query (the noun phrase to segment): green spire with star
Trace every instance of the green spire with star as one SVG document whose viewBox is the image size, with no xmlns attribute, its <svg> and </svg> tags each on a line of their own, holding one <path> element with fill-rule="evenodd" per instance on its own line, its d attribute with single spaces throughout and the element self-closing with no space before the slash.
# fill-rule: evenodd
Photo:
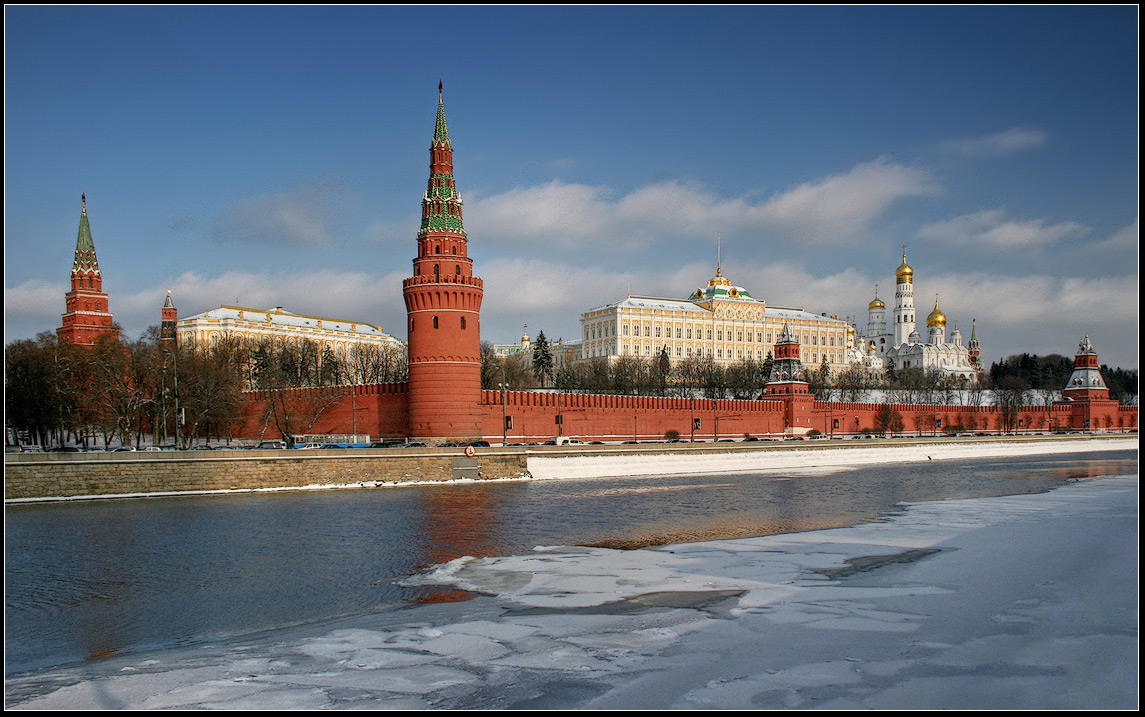
<svg viewBox="0 0 1145 717">
<path fill-rule="evenodd" d="M 435 128 L 433 141 L 435 145 L 442 144 L 451 147 L 446 120 L 443 98 L 443 83 L 439 81 L 439 104 L 437 112 Z"/>
<path fill-rule="evenodd" d="M 89 222 L 86 212 L 86 194 L 81 194 L 82 207 L 74 260 L 72 270 L 73 274 L 82 272 L 100 274 Z"/>
</svg>

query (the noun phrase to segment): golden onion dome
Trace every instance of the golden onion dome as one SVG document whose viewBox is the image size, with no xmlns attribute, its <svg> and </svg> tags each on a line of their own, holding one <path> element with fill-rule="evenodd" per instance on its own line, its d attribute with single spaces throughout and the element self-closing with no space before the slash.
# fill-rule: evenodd
<svg viewBox="0 0 1145 717">
<path fill-rule="evenodd" d="M 947 321 L 946 316 L 942 313 L 936 300 L 935 309 L 927 316 L 927 327 L 945 326 Z"/>
<path fill-rule="evenodd" d="M 880 309 L 885 309 L 885 303 L 879 299 L 877 292 L 878 286 L 876 283 L 875 288 L 875 296 L 873 300 L 869 303 L 868 308 L 869 310 Z"/>
<path fill-rule="evenodd" d="M 913 275 L 913 269 L 906 263 L 906 256 L 905 247 L 904 247 L 902 264 L 901 264 L 896 271 L 896 279 L 900 281 L 897 283 L 903 283 L 903 281 L 912 281 Z"/>
</svg>

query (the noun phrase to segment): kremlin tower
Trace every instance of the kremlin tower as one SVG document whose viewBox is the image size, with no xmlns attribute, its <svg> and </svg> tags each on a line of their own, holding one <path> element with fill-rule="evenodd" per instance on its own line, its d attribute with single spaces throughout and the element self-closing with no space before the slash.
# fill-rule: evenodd
<svg viewBox="0 0 1145 717">
<path fill-rule="evenodd" d="M 403 293 L 407 311 L 408 346 L 409 436 L 438 441 L 481 438 L 482 432 L 479 404 L 481 387 L 479 315 L 483 294 L 483 280 L 473 276 L 472 261 L 467 255 L 467 239 L 462 220 L 462 201 L 453 177 L 453 151 L 447 127 L 443 99 L 443 86 L 439 83 L 439 103 L 430 154 L 430 178 L 423 198 L 421 226 L 417 236 L 417 254 L 413 262 L 413 276 L 403 281 Z"/>
<path fill-rule="evenodd" d="M 907 264 L 905 247 L 904 246 L 902 263 L 896 271 L 896 306 L 894 312 L 894 337 L 892 345 L 896 347 L 911 342 L 911 337 L 916 334 L 915 313 L 913 301 L 913 269 Z"/>
<path fill-rule="evenodd" d="M 65 296 L 66 312 L 62 316 L 62 325 L 57 330 L 58 340 L 83 345 L 93 345 L 100 336 L 107 335 L 114 339 L 118 339 L 119 331 L 109 310 L 108 295 L 102 289 L 102 277 L 97 259 L 86 209 L 86 195 L 81 195 L 81 215 L 73 265 L 70 273 L 71 289 Z"/>
<path fill-rule="evenodd" d="M 167 290 L 166 300 L 161 310 L 160 340 L 174 345 L 176 341 L 176 327 L 178 318 L 177 309 L 174 307 L 171 296 L 171 291 Z"/>
<path fill-rule="evenodd" d="M 811 416 L 814 398 L 810 393 L 801 358 L 800 343 L 786 322 L 782 331 L 776 340 L 774 360 L 762 399 L 780 399 L 784 405 L 785 424 L 788 432 L 802 434 L 811 430 Z"/>
</svg>

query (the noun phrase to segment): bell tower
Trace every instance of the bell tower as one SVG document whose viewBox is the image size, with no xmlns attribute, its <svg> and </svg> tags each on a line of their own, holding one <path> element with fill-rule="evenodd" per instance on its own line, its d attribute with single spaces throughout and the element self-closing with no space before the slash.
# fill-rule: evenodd
<svg viewBox="0 0 1145 717">
<path fill-rule="evenodd" d="M 479 406 L 481 383 L 480 358 L 480 311 L 484 282 L 473 274 L 462 217 L 463 202 L 453 177 L 453 152 L 443 102 L 443 87 L 439 82 L 439 99 L 435 128 L 430 149 L 430 178 L 422 200 L 421 225 L 417 237 L 417 254 L 413 261 L 413 276 L 403 281 L 403 294 L 407 310 L 409 366 L 409 436 L 438 441 L 481 438 L 482 430 Z"/>
<path fill-rule="evenodd" d="M 66 311 L 62 316 L 62 325 L 57 330 L 58 340 L 84 345 L 93 345 L 100 336 L 108 335 L 118 339 L 119 329 L 114 324 L 109 308 L 108 294 L 102 290 L 102 276 L 97 259 L 86 209 L 86 194 L 81 194 L 81 215 L 73 264 L 70 274 L 71 290 L 65 294 Z"/>
</svg>

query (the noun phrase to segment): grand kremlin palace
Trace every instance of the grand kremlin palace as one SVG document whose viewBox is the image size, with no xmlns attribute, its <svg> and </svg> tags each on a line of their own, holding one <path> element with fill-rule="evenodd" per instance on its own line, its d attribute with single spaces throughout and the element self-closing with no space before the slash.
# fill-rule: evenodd
<svg viewBox="0 0 1145 717">
<path fill-rule="evenodd" d="M 750 358 L 761 361 L 774 354 L 775 344 L 785 324 L 800 342 L 802 363 L 818 367 L 825 358 L 833 372 L 846 370 L 848 343 L 853 342 L 854 330 L 848 322 L 832 316 L 814 314 L 801 309 L 767 306 L 765 301 L 755 298 L 743 287 L 733 285 L 717 266 L 716 276 L 686 300 L 635 296 L 582 313 L 582 359 L 628 356 L 655 357 L 666 347 L 671 361 L 677 361 L 692 357 L 710 357 L 718 364 L 729 364 Z"/>
</svg>

